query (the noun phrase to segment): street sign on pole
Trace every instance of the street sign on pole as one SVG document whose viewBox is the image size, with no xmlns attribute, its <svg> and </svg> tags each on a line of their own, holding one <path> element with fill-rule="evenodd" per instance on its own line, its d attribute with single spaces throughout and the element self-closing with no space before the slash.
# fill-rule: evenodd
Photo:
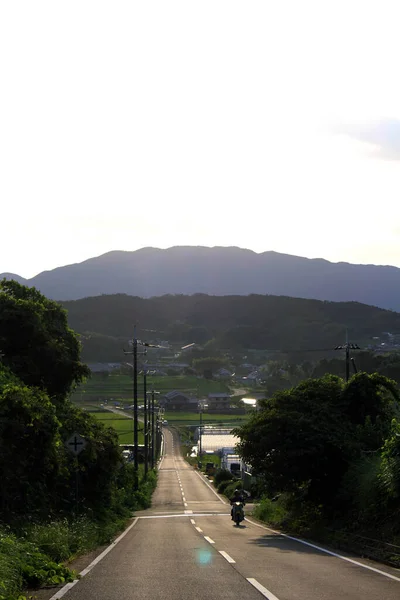
<svg viewBox="0 0 400 600">
<path fill-rule="evenodd" d="M 74 433 L 65 443 L 66 448 L 76 456 L 80 454 L 81 451 L 85 448 L 86 444 L 86 440 L 81 436 L 77 433 Z"/>
</svg>

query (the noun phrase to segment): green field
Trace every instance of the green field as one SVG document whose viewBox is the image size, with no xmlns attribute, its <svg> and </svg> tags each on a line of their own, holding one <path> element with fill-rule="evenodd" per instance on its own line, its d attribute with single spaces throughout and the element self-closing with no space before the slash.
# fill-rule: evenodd
<svg viewBox="0 0 400 600">
<path fill-rule="evenodd" d="M 92 376 L 87 382 L 79 387 L 76 392 L 72 395 L 71 400 L 79 405 L 96 400 L 105 399 L 122 400 L 123 403 L 132 401 L 133 391 L 133 385 L 132 380 L 128 375 L 111 374 L 107 377 L 96 375 Z M 205 396 L 211 393 L 225 392 L 229 393 L 230 389 L 224 382 L 209 380 L 192 376 L 147 376 L 147 390 L 153 389 L 162 395 L 173 390 L 179 390 L 185 393 L 191 393 L 196 396 Z M 143 375 L 139 375 L 138 380 L 138 392 L 139 398 L 143 398 Z"/>
<path fill-rule="evenodd" d="M 249 415 L 222 414 L 203 413 L 202 424 L 205 425 L 222 426 L 226 427 L 230 426 L 235 427 L 239 426 L 247 421 Z M 166 411 L 164 417 L 170 425 L 191 426 L 199 426 L 200 422 L 199 413 Z"/>
<path fill-rule="evenodd" d="M 133 444 L 133 419 L 107 411 L 103 412 L 93 412 L 94 416 L 107 427 L 113 427 L 118 433 L 120 443 Z M 144 444 L 143 427 L 143 423 L 139 422 L 138 427 L 138 444 Z"/>
</svg>

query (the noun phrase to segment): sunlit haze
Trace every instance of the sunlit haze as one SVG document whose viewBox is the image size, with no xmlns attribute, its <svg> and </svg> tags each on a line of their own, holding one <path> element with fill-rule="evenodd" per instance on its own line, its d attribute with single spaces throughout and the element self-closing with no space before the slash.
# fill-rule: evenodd
<svg viewBox="0 0 400 600">
<path fill-rule="evenodd" d="M 0 194 L 3 220 L 0 241 L 0 272 L 13 272 L 29 278 L 44 270 L 90 258 L 111 250 L 133 250 L 146 246 L 165 248 L 176 245 L 239 246 L 260 252 L 270 250 L 309 257 L 400 266 L 400 81 L 398 74 L 400 8 L 397 2 L 373 1 L 221 1 L 76 1 L 62 2 L 32 0 L 0 3 Z"/>
</svg>

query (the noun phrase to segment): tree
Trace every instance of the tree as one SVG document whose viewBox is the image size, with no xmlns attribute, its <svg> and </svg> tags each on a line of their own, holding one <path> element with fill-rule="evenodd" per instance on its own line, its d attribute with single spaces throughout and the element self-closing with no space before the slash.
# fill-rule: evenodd
<svg viewBox="0 0 400 600">
<path fill-rule="evenodd" d="M 227 365 L 227 360 L 223 358 L 217 357 L 207 357 L 203 358 L 193 359 L 193 368 L 198 372 L 204 374 L 210 374 L 212 377 L 212 373 L 216 370 Z"/>
<path fill-rule="evenodd" d="M 58 452 L 60 444 L 59 423 L 55 413 L 55 407 L 43 391 L 28 388 L 20 383 L 5 383 L 4 370 L 0 390 L 0 505 L 3 519 L 14 515 L 38 512 L 47 515 L 59 471 Z"/>
<path fill-rule="evenodd" d="M 236 431 L 240 438 L 239 451 L 247 463 L 251 464 L 257 473 L 263 475 L 271 492 L 285 491 L 294 492 L 302 488 L 317 488 L 321 491 L 330 489 L 340 479 L 344 467 L 340 449 L 340 442 L 344 436 L 343 425 L 338 407 L 343 382 L 334 377 L 327 377 L 320 380 L 307 380 L 295 388 L 278 392 L 269 400 L 261 402 L 262 410 L 254 415 L 249 422 Z"/>
<path fill-rule="evenodd" d="M 284 491 L 302 495 L 316 503 L 331 503 L 351 460 L 361 455 L 364 450 L 373 451 L 378 450 L 382 444 L 394 413 L 396 393 L 394 383 L 378 375 L 359 373 L 346 386 L 340 378 L 328 375 L 321 379 L 308 379 L 292 389 L 278 392 L 269 400 L 261 402 L 261 411 L 252 416 L 248 423 L 235 432 L 240 438 L 239 451 L 247 463 L 251 464 L 257 473 L 263 476 L 271 492 Z"/>
<path fill-rule="evenodd" d="M 77 335 L 68 327 L 66 311 L 57 303 L 46 298 L 34 288 L 29 288 L 14 281 L 4 280 L 0 282 L 0 347 L 4 355 L 3 361 L 26 385 L 40 388 L 46 391 L 51 399 L 57 403 L 64 399 L 79 382 L 89 375 L 89 370 L 80 360 L 80 345 Z"/>
</svg>

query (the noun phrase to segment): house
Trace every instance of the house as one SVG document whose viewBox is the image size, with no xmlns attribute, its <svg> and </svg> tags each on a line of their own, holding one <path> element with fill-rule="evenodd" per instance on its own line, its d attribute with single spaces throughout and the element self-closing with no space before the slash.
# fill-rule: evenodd
<svg viewBox="0 0 400 600">
<path fill-rule="evenodd" d="M 208 406 L 209 410 L 220 410 L 222 411 L 230 408 L 231 400 L 231 395 L 227 393 L 210 393 L 208 396 Z"/>
<path fill-rule="evenodd" d="M 197 412 L 198 408 L 198 400 L 196 397 L 190 396 L 178 390 L 174 390 L 167 393 L 160 400 L 160 405 L 168 410 L 174 410 L 190 411 Z"/>
<path fill-rule="evenodd" d="M 220 368 L 213 376 L 219 379 L 231 379 L 233 375 L 229 370 L 224 368 Z"/>
</svg>

